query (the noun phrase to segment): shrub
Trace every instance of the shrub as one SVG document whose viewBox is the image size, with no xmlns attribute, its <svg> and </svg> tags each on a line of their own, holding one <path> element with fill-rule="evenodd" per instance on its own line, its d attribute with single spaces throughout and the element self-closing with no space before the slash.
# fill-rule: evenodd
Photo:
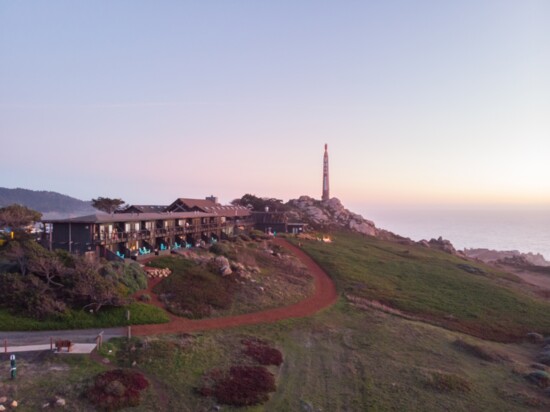
<svg viewBox="0 0 550 412">
<path fill-rule="evenodd" d="M 468 392 L 471 390 L 471 386 L 469 382 L 463 378 L 457 375 L 449 373 L 439 372 L 431 372 L 427 377 L 426 382 L 426 386 L 441 392 Z"/>
<path fill-rule="evenodd" d="M 252 358 L 257 362 L 262 365 L 273 365 L 278 366 L 282 364 L 283 360 L 282 353 L 278 350 L 269 346 L 267 342 L 257 339 L 244 339 L 240 342 L 245 346 L 243 353 Z"/>
<path fill-rule="evenodd" d="M 270 239 L 270 236 L 261 231 L 257 230 L 252 230 L 250 233 L 250 238 L 254 240 L 266 240 Z"/>
<path fill-rule="evenodd" d="M 149 386 L 149 383 L 143 374 L 135 371 L 123 369 L 116 369 L 101 373 L 95 377 L 93 386 L 87 390 L 87 398 L 97 407 L 109 411 L 113 411 L 132 406 L 138 406 L 140 403 L 140 393 Z"/>
<path fill-rule="evenodd" d="M 211 381 L 211 387 L 206 386 L 198 389 L 198 393 L 204 396 L 214 396 L 218 402 L 228 405 L 237 406 L 247 406 L 259 404 L 268 400 L 270 392 L 274 392 L 276 389 L 274 375 L 268 371 L 265 367 L 255 366 L 232 366 L 228 372 L 224 373 L 216 369 L 206 376 L 206 379 Z"/>
<path fill-rule="evenodd" d="M 151 301 L 151 296 L 148 294 L 141 294 L 139 298 L 139 300 L 146 303 Z"/>
<path fill-rule="evenodd" d="M 138 263 L 134 262 L 129 263 L 107 262 L 102 268 L 101 273 L 104 277 L 113 279 L 125 286 L 130 294 L 147 287 L 147 276 L 145 272 Z"/>
<path fill-rule="evenodd" d="M 18 273 L 6 273 L 0 275 L 0 298 L 4 306 L 9 308 L 14 313 L 24 314 L 35 319 L 42 320 L 49 318 L 55 318 L 64 314 L 68 306 L 56 297 L 54 291 L 48 289 L 42 280 L 33 274 L 22 275 Z"/>
<path fill-rule="evenodd" d="M 223 255 L 226 253 L 226 249 L 228 249 L 223 245 L 219 243 L 216 243 L 211 246 L 210 245 L 209 252 L 210 252 L 217 255 Z"/>
</svg>

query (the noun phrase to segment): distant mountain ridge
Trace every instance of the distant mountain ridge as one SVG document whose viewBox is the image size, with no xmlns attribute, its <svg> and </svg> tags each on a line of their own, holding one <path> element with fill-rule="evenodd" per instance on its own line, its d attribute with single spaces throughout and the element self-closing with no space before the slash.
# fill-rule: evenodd
<svg viewBox="0 0 550 412">
<path fill-rule="evenodd" d="M 18 188 L 12 189 L 0 187 L 0 207 L 8 206 L 15 203 L 25 206 L 42 213 L 48 217 L 60 217 L 71 214 L 84 214 L 98 212 L 91 205 L 91 201 L 84 201 L 52 191 L 40 191 Z"/>
</svg>

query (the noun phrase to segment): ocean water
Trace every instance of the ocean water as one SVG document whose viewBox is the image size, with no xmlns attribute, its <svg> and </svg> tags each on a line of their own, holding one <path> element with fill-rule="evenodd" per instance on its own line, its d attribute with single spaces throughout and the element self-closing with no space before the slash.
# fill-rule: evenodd
<svg viewBox="0 0 550 412">
<path fill-rule="evenodd" d="M 487 248 L 497 250 L 517 250 L 525 253 L 530 252 L 542 254 L 546 259 L 550 261 L 550 210 L 533 209 L 501 210 L 421 210 L 399 209 L 380 209 L 363 207 L 361 212 L 365 218 L 374 221 L 377 227 L 389 230 L 397 234 L 417 240 L 436 238 L 440 236 L 451 241 L 456 249 L 473 248 Z"/>
</svg>

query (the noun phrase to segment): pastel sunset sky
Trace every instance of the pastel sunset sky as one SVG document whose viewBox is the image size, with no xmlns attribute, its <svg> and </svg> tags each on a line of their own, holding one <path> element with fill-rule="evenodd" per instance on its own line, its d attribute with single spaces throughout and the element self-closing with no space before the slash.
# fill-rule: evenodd
<svg viewBox="0 0 550 412">
<path fill-rule="evenodd" d="M 130 203 L 167 204 L 177 197 L 203 197 L 215 193 L 224 203 L 245 193 L 289 199 L 305 194 L 318 198 L 321 194 L 323 144 L 329 144 L 332 195 L 351 205 L 550 205 L 550 0 L 441 1 L 285 1 L 70 1 L 4 1 L 0 3 L 0 186 L 58 191 L 84 200 L 99 196 L 120 197 Z"/>
</svg>

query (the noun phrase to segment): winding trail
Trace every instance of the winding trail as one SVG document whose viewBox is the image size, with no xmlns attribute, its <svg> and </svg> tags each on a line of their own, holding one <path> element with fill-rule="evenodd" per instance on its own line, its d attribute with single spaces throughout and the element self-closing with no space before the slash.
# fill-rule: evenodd
<svg viewBox="0 0 550 412">
<path fill-rule="evenodd" d="M 170 315 L 170 322 L 163 324 L 141 325 L 135 325 L 131 327 L 133 335 L 142 335 L 170 334 L 208 330 L 230 328 L 240 326 L 275 322 L 286 319 L 304 317 L 312 315 L 336 302 L 337 296 L 335 285 L 323 269 L 306 254 L 302 250 L 283 239 L 275 238 L 274 243 L 292 252 L 307 268 L 314 281 L 314 293 L 300 302 L 287 306 L 242 315 L 196 320 L 191 320 Z M 157 305 L 156 296 L 152 297 Z"/>
</svg>

